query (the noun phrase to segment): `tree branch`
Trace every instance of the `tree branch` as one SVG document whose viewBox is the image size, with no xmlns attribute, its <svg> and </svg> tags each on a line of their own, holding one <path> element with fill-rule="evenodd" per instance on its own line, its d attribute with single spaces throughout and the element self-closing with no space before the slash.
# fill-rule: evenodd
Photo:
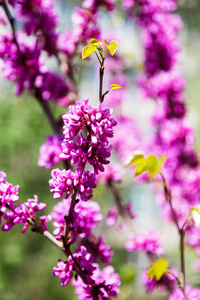
<svg viewBox="0 0 200 300">
<path fill-rule="evenodd" d="M 66 247 L 68 243 L 70 227 L 70 223 L 72 218 L 72 213 L 73 215 L 74 208 L 76 204 L 76 197 L 77 191 L 74 187 L 74 191 L 73 193 L 70 207 L 69 212 L 67 216 L 65 216 L 65 227 L 63 239 L 64 246 Z"/>
<path fill-rule="evenodd" d="M 14 42 L 16 45 L 19 52 L 21 53 L 21 51 L 19 45 L 17 41 L 16 35 L 15 24 L 15 20 L 10 12 L 8 5 L 6 1 L 7 0 L 3 0 L 0 2 L 0 6 L 2 6 L 8 19 L 12 29 L 13 34 L 13 38 Z"/>
</svg>

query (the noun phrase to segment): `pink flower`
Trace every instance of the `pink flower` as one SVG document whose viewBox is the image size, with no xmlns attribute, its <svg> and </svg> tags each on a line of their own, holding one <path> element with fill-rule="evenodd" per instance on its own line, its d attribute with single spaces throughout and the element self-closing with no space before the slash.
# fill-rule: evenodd
<svg viewBox="0 0 200 300">
<path fill-rule="evenodd" d="M 189 300 L 200 300 L 200 289 L 198 288 L 193 288 L 190 286 L 186 286 L 185 291 L 186 295 L 188 299 Z M 181 290 L 179 289 L 175 289 L 171 295 L 170 294 L 169 300 L 184 300 L 185 298 Z"/>
<path fill-rule="evenodd" d="M 125 247 L 128 252 L 136 251 L 156 254 L 157 255 L 162 255 L 164 251 L 163 248 L 163 247 L 157 232 L 153 230 L 140 234 L 141 235 L 137 236 L 133 233 L 132 232 L 129 236 L 129 240 L 130 241 L 126 242 Z"/>
<path fill-rule="evenodd" d="M 101 270 L 99 269 L 99 265 L 96 263 L 94 263 L 95 269 L 91 278 L 95 282 L 90 285 L 86 285 L 81 279 L 79 276 L 77 280 L 73 279 L 72 284 L 75 288 L 75 291 L 77 295 L 80 300 L 89 299 L 93 300 L 93 293 L 94 295 L 95 291 L 99 293 L 98 294 L 99 300 L 109 300 L 111 296 L 112 297 L 117 297 L 119 293 L 119 288 L 120 284 L 121 284 L 119 275 L 116 273 L 114 273 L 114 269 L 112 266 L 108 266 Z"/>
<path fill-rule="evenodd" d="M 63 261 L 59 259 L 58 262 L 57 267 L 54 267 L 53 270 L 53 275 L 60 278 L 61 281 L 60 285 L 63 286 L 64 286 L 68 285 L 73 275 L 73 267 L 74 263 L 72 257 L 70 256 L 68 256 L 68 261 Z"/>
<path fill-rule="evenodd" d="M 61 154 L 62 150 L 61 144 L 62 142 L 62 138 L 59 136 L 48 136 L 46 139 L 45 143 L 41 146 L 40 147 L 40 156 L 38 160 L 38 165 L 41 167 L 45 167 L 48 169 L 52 168 L 52 166 L 56 165 L 60 160 L 59 155 Z"/>
<path fill-rule="evenodd" d="M 63 169 L 62 171 L 58 169 L 55 169 L 51 171 L 52 179 L 49 180 L 49 184 L 51 188 L 50 192 L 54 193 L 54 199 L 58 199 L 62 197 L 64 192 L 65 194 L 65 198 L 66 198 L 70 195 L 71 191 L 75 188 L 77 188 L 77 192 L 80 196 L 81 200 L 86 201 L 92 198 L 93 187 L 94 188 L 96 187 L 95 178 L 94 174 L 90 173 L 89 171 L 85 172 L 80 168 L 78 168 L 75 173 L 72 171 Z"/>
</svg>

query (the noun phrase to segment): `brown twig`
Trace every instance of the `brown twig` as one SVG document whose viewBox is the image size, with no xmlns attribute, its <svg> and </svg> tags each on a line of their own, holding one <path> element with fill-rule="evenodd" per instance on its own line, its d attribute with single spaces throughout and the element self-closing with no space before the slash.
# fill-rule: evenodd
<svg viewBox="0 0 200 300">
<path fill-rule="evenodd" d="M 102 98 L 103 92 L 103 82 L 104 70 L 104 66 L 101 66 L 99 70 L 99 100 L 101 104 L 103 101 L 103 96 Z"/>
<path fill-rule="evenodd" d="M 68 257 L 71 256 L 73 260 L 74 264 L 74 269 L 86 285 L 92 285 L 92 282 L 89 282 L 84 272 L 76 259 L 70 249 L 69 245 L 66 245 L 66 246 L 61 242 L 57 240 L 56 239 L 50 232 L 46 230 L 33 219 L 28 219 L 28 223 L 34 228 L 36 232 L 41 234 L 46 238 L 54 245 L 60 250 Z M 93 288 L 93 300 L 97 300 L 99 299 L 98 294 L 99 296 L 99 286 L 94 285 Z"/>
<path fill-rule="evenodd" d="M 164 187 L 164 191 L 165 197 L 170 206 L 170 207 L 173 217 L 175 223 L 178 231 L 180 234 L 180 231 L 181 229 L 179 224 L 178 221 L 176 214 L 173 208 L 172 203 L 171 192 L 168 186 L 167 185 L 166 181 L 162 173 L 161 172 L 159 173 L 163 181 Z"/>
<path fill-rule="evenodd" d="M 174 222 L 177 228 L 179 234 L 180 240 L 180 261 L 181 267 L 180 278 L 180 282 L 179 286 L 184 296 L 185 300 L 189 300 L 188 299 L 185 293 L 185 258 L 184 253 L 185 247 L 184 243 L 185 235 L 185 230 L 183 229 L 185 224 L 185 222 L 181 229 L 179 224 L 178 219 L 174 210 L 172 204 L 171 192 L 166 182 L 165 178 L 161 172 L 159 173 L 163 181 L 164 187 L 164 191 L 165 197 L 170 206 L 171 211 L 173 216 Z"/>
<path fill-rule="evenodd" d="M 109 180 L 107 184 L 108 187 L 111 192 L 111 193 L 113 196 L 118 207 L 120 214 L 123 216 L 127 215 L 127 212 L 126 212 L 122 203 L 122 200 L 120 195 L 117 189 L 112 180 Z"/>
<path fill-rule="evenodd" d="M 53 244 L 62 251 L 64 251 L 63 247 L 63 243 L 57 240 L 50 232 L 46 230 L 33 219 L 28 219 L 28 223 L 34 228 L 36 232 L 41 234 L 45 237 Z"/>
<path fill-rule="evenodd" d="M 61 135 L 62 133 L 61 129 L 59 125 L 55 120 L 53 115 L 49 106 L 49 103 L 48 102 L 43 100 L 37 90 L 36 90 L 34 94 L 34 95 L 38 101 L 42 108 L 49 121 L 50 124 L 53 130 L 56 134 Z"/>
<path fill-rule="evenodd" d="M 75 188 L 72 196 L 71 203 L 68 215 L 66 216 L 65 217 L 65 226 L 63 240 L 64 245 L 67 246 L 69 238 L 70 224 L 72 217 L 72 213 L 73 215 L 74 208 L 76 204 L 76 197 L 77 191 Z"/>
<path fill-rule="evenodd" d="M 59 135 L 62 135 L 62 131 L 61 128 L 58 123 L 55 119 L 51 110 L 48 102 L 42 99 L 42 98 L 36 89 L 34 95 L 36 99 L 37 99 L 43 110 L 43 111 L 47 117 L 52 128 L 55 133 Z M 67 169 L 69 169 L 71 168 L 70 164 L 68 160 L 63 160 L 64 167 Z"/>
<path fill-rule="evenodd" d="M 90 284 L 87 279 L 81 267 L 78 263 L 76 259 L 73 255 L 71 251 L 68 246 L 65 248 L 62 242 L 58 241 L 50 232 L 46 230 L 33 219 L 28 219 L 28 223 L 34 228 L 36 232 L 41 234 L 46 238 L 60 250 L 68 257 L 70 255 L 72 258 L 74 262 L 74 268 L 78 275 L 80 276 L 84 283 L 89 284 Z"/>
</svg>

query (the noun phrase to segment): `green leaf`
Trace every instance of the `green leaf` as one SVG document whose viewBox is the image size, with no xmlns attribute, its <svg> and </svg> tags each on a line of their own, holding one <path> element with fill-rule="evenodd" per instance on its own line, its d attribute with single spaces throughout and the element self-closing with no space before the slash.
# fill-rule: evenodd
<svg viewBox="0 0 200 300">
<path fill-rule="evenodd" d="M 162 258 L 161 258 L 156 261 L 157 262 L 152 263 L 147 273 L 148 277 L 149 275 L 150 280 L 151 280 L 155 277 L 157 281 L 160 280 L 160 279 L 167 270 L 167 269 L 169 265 L 169 263 L 166 259 Z"/>
<path fill-rule="evenodd" d="M 120 85 L 116 84 L 111 84 L 111 89 L 113 90 L 114 89 L 118 89 L 122 88 Z"/>
<path fill-rule="evenodd" d="M 108 48 L 109 51 L 112 56 L 113 56 L 116 51 L 118 47 L 118 42 L 114 40 L 110 42 L 107 48 Z"/>
<path fill-rule="evenodd" d="M 82 60 L 89 56 L 94 52 L 95 52 L 95 46 L 93 45 L 88 45 L 84 47 L 82 51 Z"/>
<path fill-rule="evenodd" d="M 90 45 L 96 46 L 100 46 L 102 43 L 103 42 L 98 42 L 95 38 L 91 38 L 90 41 Z"/>
</svg>

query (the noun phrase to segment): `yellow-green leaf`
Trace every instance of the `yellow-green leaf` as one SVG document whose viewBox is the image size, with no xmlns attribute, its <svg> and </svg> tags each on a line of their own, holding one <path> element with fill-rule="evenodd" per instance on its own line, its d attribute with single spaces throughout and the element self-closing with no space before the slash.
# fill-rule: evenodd
<svg viewBox="0 0 200 300">
<path fill-rule="evenodd" d="M 128 160 L 126 163 L 126 166 L 135 165 L 136 165 L 136 170 L 135 177 L 147 171 L 149 172 L 151 177 L 154 178 L 160 170 L 166 158 L 166 157 L 164 154 L 159 160 L 154 154 L 150 154 L 146 159 L 142 153 L 143 152 L 135 151 L 133 155 Z"/>
<path fill-rule="evenodd" d="M 161 155 L 163 156 L 159 159 L 153 154 L 151 154 L 147 157 L 146 162 L 147 163 L 146 167 L 149 172 L 151 177 L 153 178 L 157 175 L 166 159 L 166 155 Z"/>
<path fill-rule="evenodd" d="M 135 177 L 136 177 L 146 171 L 146 160 L 143 155 L 142 152 L 136 151 L 135 151 L 132 157 L 129 158 L 126 163 L 126 166 L 135 165 L 136 165 Z"/>
<path fill-rule="evenodd" d="M 146 164 L 146 159 L 144 158 L 139 159 L 137 161 L 137 165 L 135 173 L 135 177 L 136 177 L 146 171 L 147 171 Z"/>
<path fill-rule="evenodd" d="M 198 205 L 196 206 L 191 208 L 190 219 L 192 219 L 194 222 L 196 227 L 198 227 L 200 224 L 200 205 Z"/>
<path fill-rule="evenodd" d="M 162 155 L 160 159 L 159 160 L 159 171 L 165 162 L 166 160 L 166 155 Z"/>
<path fill-rule="evenodd" d="M 114 89 L 118 89 L 122 88 L 120 85 L 116 84 L 111 84 L 111 89 L 113 90 Z"/>
<path fill-rule="evenodd" d="M 144 158 L 143 154 L 141 154 L 143 153 L 139 151 L 135 151 L 132 156 L 129 157 L 126 162 L 125 165 L 126 166 L 137 164 L 138 159 Z"/>
<path fill-rule="evenodd" d="M 159 170 L 159 163 L 158 158 L 153 154 L 151 154 L 147 157 L 146 162 L 146 167 L 149 172 L 151 176 L 152 177 L 154 178 L 158 172 Z"/>
<path fill-rule="evenodd" d="M 98 42 L 95 38 L 91 38 L 90 41 L 90 45 L 96 46 L 100 46 L 102 43 L 103 42 Z"/>
<path fill-rule="evenodd" d="M 169 263 L 166 259 L 162 258 L 161 258 L 156 261 L 157 262 L 152 263 L 147 273 L 148 277 L 149 275 L 150 280 L 151 280 L 155 277 L 157 281 L 160 280 L 160 279 L 167 270 L 167 269 L 169 265 Z"/>
<path fill-rule="evenodd" d="M 112 56 L 113 56 L 116 51 L 118 47 L 118 42 L 114 40 L 110 42 L 107 48 L 108 48 L 109 51 Z"/>
<path fill-rule="evenodd" d="M 90 40 L 90 44 L 97 43 L 98 42 L 95 38 L 91 38 Z"/>
<path fill-rule="evenodd" d="M 92 54 L 95 50 L 95 46 L 93 45 L 88 45 L 84 47 L 82 51 L 82 59 L 84 59 Z"/>
<path fill-rule="evenodd" d="M 107 48 L 108 48 L 109 44 L 108 44 L 107 40 L 104 39 L 104 43 Z"/>
</svg>

